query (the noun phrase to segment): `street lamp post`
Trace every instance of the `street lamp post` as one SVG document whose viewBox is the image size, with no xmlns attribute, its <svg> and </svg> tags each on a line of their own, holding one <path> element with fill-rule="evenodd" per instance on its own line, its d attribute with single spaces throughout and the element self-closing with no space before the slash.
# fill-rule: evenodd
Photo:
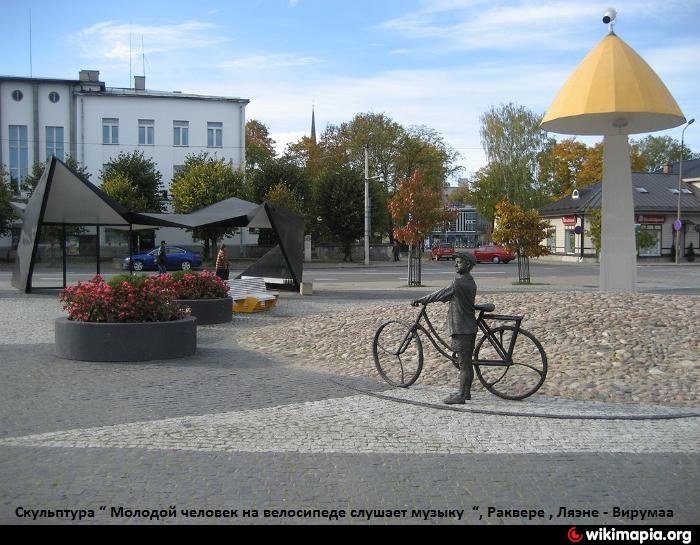
<svg viewBox="0 0 700 545">
<path fill-rule="evenodd" d="M 676 228 L 676 249 L 675 262 L 678 266 L 680 262 L 680 232 L 682 228 L 681 217 L 682 172 L 684 148 L 684 136 L 685 130 L 696 120 L 693 118 L 688 121 L 682 131 L 681 146 L 681 151 L 679 165 L 678 193 L 677 206 L 677 219 L 674 228 Z"/>
</svg>

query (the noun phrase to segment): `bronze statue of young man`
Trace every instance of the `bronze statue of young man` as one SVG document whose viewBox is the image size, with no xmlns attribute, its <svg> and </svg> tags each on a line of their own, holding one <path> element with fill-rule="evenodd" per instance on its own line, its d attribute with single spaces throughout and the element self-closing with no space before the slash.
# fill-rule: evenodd
<svg viewBox="0 0 700 545">
<path fill-rule="evenodd" d="M 460 373 L 460 390 L 443 401 L 447 404 L 463 404 L 472 397 L 470 392 L 474 374 L 472 364 L 472 358 L 477 330 L 478 330 L 474 307 L 477 288 L 474 280 L 470 272 L 476 264 L 476 259 L 472 254 L 462 251 L 458 251 L 454 253 L 457 276 L 452 284 L 445 288 L 434 292 L 412 302 L 413 306 L 435 302 L 449 302 L 449 307 L 447 321 L 448 330 L 452 340 L 452 350 L 458 354 Z"/>
</svg>

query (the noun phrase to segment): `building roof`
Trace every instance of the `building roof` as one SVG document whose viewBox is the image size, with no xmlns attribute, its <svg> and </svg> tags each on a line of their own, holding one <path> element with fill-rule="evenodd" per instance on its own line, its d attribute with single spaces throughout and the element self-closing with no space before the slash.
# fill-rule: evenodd
<svg viewBox="0 0 700 545">
<path fill-rule="evenodd" d="M 633 195 L 635 212 L 661 213 L 677 211 L 678 194 L 673 192 L 678 189 L 678 177 L 671 174 L 637 172 L 632 174 Z M 570 195 L 539 209 L 541 216 L 546 217 L 581 214 L 591 210 L 600 208 L 602 197 L 602 182 L 579 190 L 579 199 L 573 199 Z M 700 198 L 698 191 L 684 182 L 681 189 L 690 192 L 681 194 L 681 211 L 700 213 Z"/>
<path fill-rule="evenodd" d="M 685 180 L 689 179 L 700 178 L 700 159 L 689 159 L 683 161 L 683 179 Z M 680 161 L 671 163 L 671 168 L 669 173 L 678 176 L 680 172 Z M 659 173 L 663 173 L 663 167 L 654 172 Z"/>
<path fill-rule="evenodd" d="M 101 96 L 163 98 L 192 99 L 243 103 L 247 104 L 251 100 L 234 97 L 228 97 L 201 95 L 187 93 L 183 93 L 179 91 L 142 90 L 130 88 L 122 88 L 106 87 L 105 90 L 97 93 L 93 91 L 81 92 L 75 94 L 94 96 L 98 94 Z"/>
<path fill-rule="evenodd" d="M 17 76 L 12 76 L 0 75 L 0 81 L 34 82 L 39 83 L 69 84 L 75 85 L 81 83 L 81 81 L 76 79 L 48 78 L 40 78 Z"/>
<path fill-rule="evenodd" d="M 80 86 L 85 89 L 74 93 L 78 95 L 93 96 L 145 97 L 154 98 L 167 98 L 192 99 L 231 102 L 248 104 L 251 100 L 235 97 L 228 97 L 192 94 L 175 91 L 145 90 L 130 88 L 106 87 L 104 82 L 90 80 L 72 79 L 43 78 L 14 76 L 6 76 L 0 75 L 0 81 L 7 81 L 62 84 Z M 100 87 L 100 90 L 95 90 L 96 85 Z"/>
</svg>

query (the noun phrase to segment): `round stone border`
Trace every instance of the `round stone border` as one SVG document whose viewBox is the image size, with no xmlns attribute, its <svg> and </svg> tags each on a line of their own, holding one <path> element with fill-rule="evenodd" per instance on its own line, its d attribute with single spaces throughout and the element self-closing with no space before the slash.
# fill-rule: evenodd
<svg viewBox="0 0 700 545">
<path fill-rule="evenodd" d="M 55 319 L 55 354 L 62 358 L 83 361 L 108 362 L 131 362 L 178 358 L 193 355 L 197 345 L 197 318 L 190 316 L 180 320 L 159 322 L 123 323 L 107 323 L 72 321 L 65 317 Z"/>
<path fill-rule="evenodd" d="M 208 325 L 232 322 L 233 300 L 230 296 L 225 298 L 209 299 L 179 299 L 175 301 L 177 304 L 191 308 L 191 316 L 197 317 L 198 325 Z"/>
</svg>

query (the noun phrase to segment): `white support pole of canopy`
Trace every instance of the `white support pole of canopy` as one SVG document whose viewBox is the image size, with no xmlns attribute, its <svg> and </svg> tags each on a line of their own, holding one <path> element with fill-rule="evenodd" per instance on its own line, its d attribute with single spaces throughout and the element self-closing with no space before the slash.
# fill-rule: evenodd
<svg viewBox="0 0 700 545">
<path fill-rule="evenodd" d="M 604 161 L 602 191 L 602 221 L 599 289 L 604 292 L 622 291 L 629 292 L 636 292 L 636 252 L 634 222 L 634 205 L 628 135 L 605 135 L 604 140 Z"/>
</svg>

